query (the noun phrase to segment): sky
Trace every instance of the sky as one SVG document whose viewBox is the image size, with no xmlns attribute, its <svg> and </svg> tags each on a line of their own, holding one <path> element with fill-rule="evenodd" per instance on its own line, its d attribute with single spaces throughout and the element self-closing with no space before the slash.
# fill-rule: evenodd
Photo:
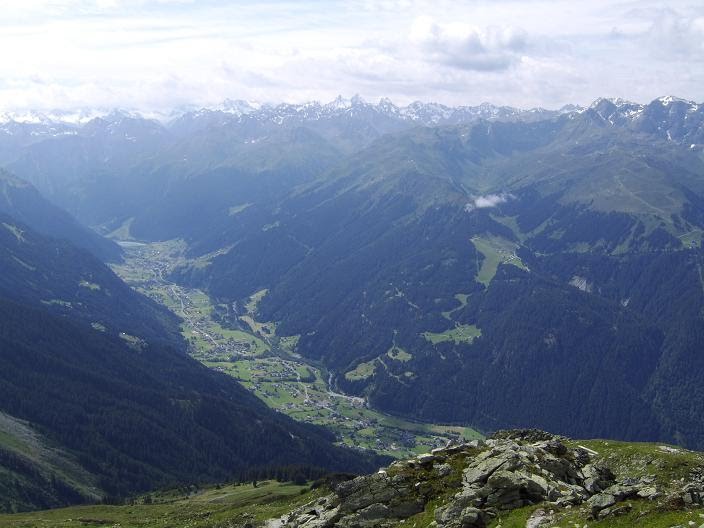
<svg viewBox="0 0 704 528">
<path fill-rule="evenodd" d="M 338 94 L 348 97 L 357 94 L 372 102 L 386 96 L 399 105 L 417 100 L 455 105 L 475 105 L 483 102 L 527 108 L 536 107 L 557 108 L 570 102 L 585 105 L 602 96 L 646 102 L 662 95 L 674 95 L 699 102 L 704 101 L 704 2 L 688 0 L 657 1 L 567 0 L 338 0 L 316 1 L 261 0 L 256 2 L 213 0 L 1 0 L 0 21 L 0 110 L 8 111 L 115 107 L 158 112 L 185 106 L 212 106 L 227 98 L 266 102 L 330 101 Z"/>
</svg>

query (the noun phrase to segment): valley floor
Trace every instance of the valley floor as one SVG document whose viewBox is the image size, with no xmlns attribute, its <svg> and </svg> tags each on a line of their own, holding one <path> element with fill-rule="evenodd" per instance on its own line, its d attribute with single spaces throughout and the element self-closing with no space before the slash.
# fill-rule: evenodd
<svg viewBox="0 0 704 528">
<path fill-rule="evenodd" d="M 337 434 L 340 442 L 352 447 L 369 449 L 399 458 L 411 456 L 445 444 L 450 438 L 471 440 L 482 435 L 469 428 L 413 422 L 384 414 L 370 408 L 363 399 L 338 393 L 328 384 L 329 376 L 325 369 L 306 360 L 295 352 L 298 336 L 277 336 L 275 323 L 256 321 L 256 306 L 267 291 L 257 292 L 246 306 L 214 304 L 204 292 L 178 285 L 168 280 L 170 270 L 187 262 L 184 256 L 185 245 L 176 240 L 149 244 L 133 242 L 123 243 L 126 255 L 125 263 L 113 267 L 114 271 L 134 288 L 166 306 L 182 318 L 182 333 L 189 343 L 189 350 L 192 356 L 207 366 L 232 376 L 272 407 L 298 420 L 327 426 Z M 207 265 L 205 260 L 199 264 Z"/>
</svg>

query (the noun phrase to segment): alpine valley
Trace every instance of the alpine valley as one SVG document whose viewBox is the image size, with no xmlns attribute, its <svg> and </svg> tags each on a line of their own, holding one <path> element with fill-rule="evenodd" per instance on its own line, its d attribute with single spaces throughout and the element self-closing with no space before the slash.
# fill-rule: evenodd
<svg viewBox="0 0 704 528">
<path fill-rule="evenodd" d="M 704 105 L 668 96 L 643 104 L 600 98 L 590 106 L 524 110 L 489 105 L 453 108 L 420 101 L 401 108 L 386 99 L 371 104 L 357 96 L 327 103 L 265 105 L 230 100 L 215 108 L 181 110 L 157 119 L 126 111 L 3 115 L 0 124 L 0 509 L 11 512 L 108 499 L 118 500 L 171 486 L 276 478 L 304 483 L 330 472 L 360 473 L 455 442 L 461 447 L 393 465 L 381 476 L 327 481 L 328 491 L 303 491 L 327 513 L 378 480 L 402 475 L 419 509 L 393 515 L 395 523 L 433 509 L 436 526 L 455 526 L 448 516 L 460 483 L 441 480 L 482 461 L 525 446 L 529 454 L 516 468 L 531 475 L 559 458 L 567 474 L 548 469 L 560 485 L 579 485 L 572 505 L 594 504 L 609 486 L 631 486 L 629 493 L 591 515 L 639 494 L 627 475 L 590 466 L 595 481 L 585 485 L 587 459 L 605 453 L 665 456 L 658 446 L 641 444 L 577 443 L 536 431 L 501 433 L 487 443 L 480 438 L 502 429 L 539 428 L 558 435 L 678 444 L 687 465 L 701 467 L 700 457 L 685 449 L 704 450 Z M 289 497 L 284 507 L 265 511 L 272 517 L 286 513 L 285 526 L 308 526 L 306 498 L 272 483 L 272 500 Z M 471 523 L 456 526 L 485 526 L 499 518 L 483 496 Z M 377 526 L 351 505 L 346 526 Z M 555 499 L 547 491 L 535 500 L 520 496 L 520 507 Z M 447 462 L 444 475 L 437 475 L 437 462 Z M 416 480 L 431 487 L 411 491 Z"/>
</svg>

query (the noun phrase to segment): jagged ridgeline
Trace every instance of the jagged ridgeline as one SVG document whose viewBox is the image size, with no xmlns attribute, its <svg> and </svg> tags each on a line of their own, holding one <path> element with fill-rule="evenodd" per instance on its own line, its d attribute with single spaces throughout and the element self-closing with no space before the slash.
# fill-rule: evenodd
<svg viewBox="0 0 704 528">
<path fill-rule="evenodd" d="M 335 391 L 364 397 L 374 407 L 405 418 L 474 426 L 483 431 L 531 425 L 581 438 L 600 437 L 674 442 L 692 448 L 704 447 L 704 399 L 702 237 L 704 230 L 704 106 L 666 96 L 644 105 L 602 99 L 586 109 L 527 111 L 490 107 L 450 109 L 435 105 L 368 104 L 359 99 L 331 104 L 251 108 L 238 103 L 219 109 L 187 113 L 166 124 L 119 112 L 81 124 L 4 122 L 0 139 L 0 162 L 83 222 L 114 238 L 152 242 L 178 238 L 185 251 L 168 279 L 206 292 L 221 311 L 222 321 L 243 328 L 243 306 L 252 328 L 271 328 L 292 347 L 289 352 L 319 367 Z M 65 456 L 97 478 L 99 491 L 125 493 L 188 479 L 215 479 L 244 474 L 273 455 L 280 466 L 299 461 L 331 468 L 368 467 L 369 459 L 332 447 L 333 435 L 272 413 L 235 383 L 187 360 L 174 317 L 122 285 L 100 262 L 77 250 L 87 233 L 70 234 L 66 217 L 38 222 L 13 196 L 35 194 L 27 184 L 5 176 L 6 212 L 20 217 L 2 220 L 4 280 L 4 408 L 10 424 L 30 427 L 41 445 L 72 446 Z M 29 363 L 42 367 L 51 384 L 34 377 Z M 476 523 L 493 519 L 482 502 Z M 42 236 L 69 238 L 74 244 L 45 240 Z M 58 417 L 71 416 L 71 428 Z M 61 232 L 40 228 L 63 225 Z"/>
</svg>

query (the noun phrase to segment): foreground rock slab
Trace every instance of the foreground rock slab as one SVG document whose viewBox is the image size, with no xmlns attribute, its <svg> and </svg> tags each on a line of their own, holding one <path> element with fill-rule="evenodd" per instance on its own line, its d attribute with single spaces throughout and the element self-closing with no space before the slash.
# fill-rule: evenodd
<svg viewBox="0 0 704 528">
<path fill-rule="evenodd" d="M 331 484 L 332 493 L 279 519 L 279 526 L 291 528 L 364 528 L 401 526 L 407 519 L 436 528 L 485 528 L 494 520 L 515 509 L 533 505 L 542 505 L 528 517 L 527 526 L 536 527 L 552 523 L 557 512 L 581 511 L 587 519 L 598 520 L 631 512 L 631 501 L 664 501 L 661 507 L 684 508 L 701 505 L 704 499 L 704 465 L 698 477 L 695 470 L 688 482 L 678 482 L 666 494 L 652 475 L 618 478 L 593 450 L 577 445 L 561 437 L 536 430 L 499 431 L 488 440 L 448 446 L 409 460 L 396 462 L 374 474 Z"/>
</svg>

